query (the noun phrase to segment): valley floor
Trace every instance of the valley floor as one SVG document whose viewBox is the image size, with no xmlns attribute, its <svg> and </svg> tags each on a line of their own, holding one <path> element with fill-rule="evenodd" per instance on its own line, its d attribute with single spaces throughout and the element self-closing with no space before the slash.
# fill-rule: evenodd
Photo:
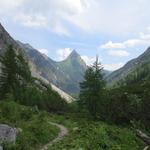
<svg viewBox="0 0 150 150">
<path fill-rule="evenodd" d="M 3 150 L 37 150 L 41 148 L 50 150 L 142 150 L 144 147 L 144 143 L 139 139 L 136 136 L 131 129 L 108 124 L 103 122 L 97 121 L 91 121 L 84 118 L 86 117 L 82 117 L 78 114 L 67 114 L 63 115 L 47 114 L 46 112 L 42 112 L 38 110 L 34 107 L 28 107 L 22 106 L 13 102 L 5 102 L 0 102 L 0 123 L 4 123 L 9 125 L 13 127 L 20 128 L 21 132 L 17 136 L 17 140 L 15 145 L 5 145 Z"/>
</svg>

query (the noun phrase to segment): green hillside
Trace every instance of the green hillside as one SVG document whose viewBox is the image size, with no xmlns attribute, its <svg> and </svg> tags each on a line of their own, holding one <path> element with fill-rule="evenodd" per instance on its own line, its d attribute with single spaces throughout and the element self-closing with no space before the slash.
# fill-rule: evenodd
<svg viewBox="0 0 150 150">
<path fill-rule="evenodd" d="M 141 68 L 143 67 L 150 64 L 150 48 L 148 48 L 143 54 L 136 58 L 130 61 L 121 68 L 113 72 L 109 75 L 108 75 L 106 79 L 108 83 L 108 85 L 112 86 L 113 85 L 120 80 L 125 78 L 125 76 L 126 78 L 128 74 L 132 74 L 131 73 L 136 71 L 137 70 L 143 69 Z"/>
</svg>

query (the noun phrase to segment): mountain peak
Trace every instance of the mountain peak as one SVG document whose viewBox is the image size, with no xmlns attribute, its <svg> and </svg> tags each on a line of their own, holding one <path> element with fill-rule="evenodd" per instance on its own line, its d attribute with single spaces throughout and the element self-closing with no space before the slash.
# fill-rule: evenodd
<svg viewBox="0 0 150 150">
<path fill-rule="evenodd" d="M 76 50 L 73 50 L 68 57 L 69 58 L 73 58 L 80 57 L 80 56 Z"/>
</svg>

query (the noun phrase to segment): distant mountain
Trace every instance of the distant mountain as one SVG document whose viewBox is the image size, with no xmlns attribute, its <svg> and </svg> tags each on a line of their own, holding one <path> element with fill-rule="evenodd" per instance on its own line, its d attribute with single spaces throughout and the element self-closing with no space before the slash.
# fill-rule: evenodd
<svg viewBox="0 0 150 150">
<path fill-rule="evenodd" d="M 23 52 L 28 60 L 32 73 L 32 75 L 38 78 L 41 78 L 54 85 L 61 90 L 72 95 L 76 95 L 79 93 L 80 89 L 79 84 L 83 79 L 84 74 L 87 68 L 86 64 L 78 53 L 74 50 L 72 52 L 67 58 L 63 61 L 58 62 L 54 61 L 45 55 L 41 53 L 30 45 L 29 44 L 25 44 L 19 41 L 15 41 L 0 24 L 0 54 L 4 52 L 8 44 L 12 44 L 14 48 Z M 104 74 L 105 76 L 109 75 L 110 72 L 104 70 Z"/>
<path fill-rule="evenodd" d="M 31 59 L 39 70 L 41 76 L 49 81 L 55 85 L 59 88 L 66 92 L 70 94 L 78 94 L 79 90 L 79 82 L 81 82 L 83 78 L 84 73 L 87 67 L 85 63 L 81 58 L 79 54 L 74 50 L 72 52 L 64 61 L 58 62 L 54 61 L 45 55 L 40 53 L 40 52 L 35 49 L 28 44 L 24 44 L 18 41 L 19 45 L 24 49 L 29 59 Z"/>
<path fill-rule="evenodd" d="M 76 50 L 73 50 L 69 56 L 64 60 L 59 62 L 54 61 L 45 55 L 40 53 L 40 52 L 28 44 L 24 44 L 18 41 L 19 45 L 25 50 L 27 55 L 34 63 L 40 72 L 40 75 L 67 93 L 71 94 L 72 95 L 78 95 L 78 94 L 80 90 L 79 84 L 83 79 L 84 74 L 87 68 L 87 66 L 86 64 Z M 110 72 L 105 70 L 103 72 L 106 78 L 110 73 Z"/>
<path fill-rule="evenodd" d="M 141 67 L 142 68 L 143 66 L 150 65 L 150 46 L 143 54 L 136 58 L 130 61 L 121 68 L 113 72 L 109 75 L 108 75 L 106 79 L 107 79 L 108 85 L 113 85 L 120 80 L 121 80 L 131 73 L 138 69 L 139 71 Z"/>
<path fill-rule="evenodd" d="M 64 73 L 66 77 L 69 82 L 67 80 L 67 84 L 63 84 L 63 88 L 65 88 L 70 94 L 70 92 L 73 93 L 78 94 L 80 89 L 79 86 L 79 84 L 83 79 L 84 74 L 87 68 L 86 64 L 85 63 L 81 58 L 79 54 L 74 50 L 73 50 L 71 54 L 63 61 L 57 63 L 59 69 Z"/>
<path fill-rule="evenodd" d="M 19 42 L 14 40 L 4 28 L 0 23 L 0 55 L 2 55 L 4 54 L 7 47 L 7 46 L 11 44 L 16 50 L 18 52 L 22 51 L 21 52 L 25 55 L 25 57 L 28 61 L 31 71 L 31 72 L 33 76 L 38 78 L 41 79 L 47 83 L 51 84 L 52 88 L 56 91 L 64 98 L 69 102 L 73 100 L 73 98 L 62 90 L 57 87 L 50 82 L 50 81 L 45 78 L 44 79 L 43 71 L 42 73 L 40 67 L 46 66 L 50 67 L 50 65 L 52 65 L 52 69 L 51 73 L 54 69 L 53 64 L 54 61 L 53 61 L 44 55 L 43 55 L 35 50 L 28 44 L 23 44 Z M 49 63 L 47 65 L 47 61 L 46 61 L 47 59 Z M 30 56 L 31 54 L 32 58 L 32 60 Z M 42 64 L 40 62 L 41 60 Z"/>
</svg>

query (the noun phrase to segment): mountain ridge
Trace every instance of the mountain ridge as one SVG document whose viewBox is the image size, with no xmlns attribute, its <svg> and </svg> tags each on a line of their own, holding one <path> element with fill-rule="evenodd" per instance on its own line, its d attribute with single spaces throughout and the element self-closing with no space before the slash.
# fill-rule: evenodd
<svg viewBox="0 0 150 150">
<path fill-rule="evenodd" d="M 83 79 L 84 74 L 87 68 L 87 66 L 83 59 L 81 57 L 76 50 L 73 50 L 70 54 L 65 60 L 61 61 L 55 61 L 53 60 L 49 57 L 41 53 L 36 49 L 30 45 L 31 44 L 25 43 L 25 44 L 19 41 L 15 41 L 4 28 L 1 24 L 0 27 L 0 38 L 1 36 L 0 42 L 0 46 L 2 50 L 3 53 L 8 44 L 13 44 L 13 47 L 23 52 L 29 62 L 30 67 L 32 71 L 32 75 L 38 78 L 41 78 L 46 80 L 54 85 L 58 88 L 67 93 L 73 95 L 78 95 L 78 94 L 80 90 L 79 84 Z M 106 71 L 104 71 L 104 74 L 109 73 Z"/>
<path fill-rule="evenodd" d="M 145 52 L 140 55 L 136 58 L 133 59 L 129 61 L 121 68 L 113 72 L 109 75 L 108 75 L 106 79 L 108 83 L 108 85 L 112 86 L 113 85 L 120 80 L 124 78 L 130 73 L 133 71 L 134 71 L 138 68 L 139 68 L 143 65 L 150 64 L 150 47 L 148 47 L 145 51 Z"/>
<path fill-rule="evenodd" d="M 46 83 L 51 85 L 54 91 L 56 91 L 64 98 L 69 102 L 73 100 L 73 99 L 69 94 L 65 93 L 65 92 L 54 85 L 49 81 L 42 76 L 41 75 L 40 69 L 39 71 L 38 68 L 34 62 L 27 56 L 27 53 L 23 47 L 19 44 L 18 45 L 18 41 L 15 41 L 5 29 L 0 23 L 0 55 L 3 55 L 5 52 L 8 45 L 12 45 L 14 49 L 15 49 L 17 53 L 19 52 L 23 53 L 29 64 L 32 75 L 34 77 L 41 79 Z M 31 48 L 33 47 L 28 44 L 26 44 L 26 47 Z M 38 56 L 41 58 L 41 55 Z M 42 57 L 44 57 L 43 55 Z"/>
<path fill-rule="evenodd" d="M 23 43 L 19 42 L 23 49 L 25 49 L 27 55 L 36 65 L 40 71 L 41 76 L 42 76 L 49 81 L 55 85 L 59 88 L 66 92 L 70 94 L 75 93 L 76 95 L 79 91 L 79 83 L 83 78 L 83 76 L 87 66 L 80 56 L 76 51 L 73 51 L 65 60 L 57 62 L 48 57 L 45 58 L 39 51 L 33 48 L 33 47 Z M 78 74 L 78 78 L 77 76 Z"/>
</svg>

